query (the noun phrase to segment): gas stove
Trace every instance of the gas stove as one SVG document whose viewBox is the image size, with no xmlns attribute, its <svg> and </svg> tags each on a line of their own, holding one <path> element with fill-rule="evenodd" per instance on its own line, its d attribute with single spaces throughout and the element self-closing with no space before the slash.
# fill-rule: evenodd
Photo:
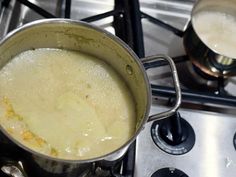
<svg viewBox="0 0 236 177">
<path fill-rule="evenodd" d="M 185 53 L 181 36 L 182 32 L 187 28 L 192 8 L 195 2 L 194 0 L 108 0 L 98 1 L 100 0 L 53 0 L 49 1 L 45 0 L 33 0 L 29 1 L 23 0 L 17 0 L 5 1 L 1 0 L 2 4 L 0 12 L 0 38 L 4 37 L 7 33 L 16 28 L 31 21 L 44 18 L 62 17 L 85 21 L 101 27 L 118 36 L 130 46 L 136 53 L 140 57 L 148 56 L 158 54 L 167 54 L 173 58 L 177 67 L 181 84 L 183 98 L 181 107 L 176 115 L 160 121 L 148 122 L 145 127 L 136 140 L 130 147 L 127 153 L 119 164 L 115 168 L 115 172 L 109 169 L 94 168 L 93 175 L 99 176 L 152 177 L 220 177 L 225 176 L 230 177 L 234 177 L 236 173 L 236 109 L 236 77 L 232 77 L 228 79 L 210 77 L 193 66 Z M 147 71 L 151 83 L 153 94 L 153 103 L 150 115 L 161 111 L 162 112 L 172 106 L 175 99 L 175 93 L 172 82 L 170 70 L 165 62 L 156 62 Z M 24 161 L 24 157 L 19 157 L 18 160 Z M 8 151 L 6 150 L 0 149 L 0 151 Z"/>
</svg>

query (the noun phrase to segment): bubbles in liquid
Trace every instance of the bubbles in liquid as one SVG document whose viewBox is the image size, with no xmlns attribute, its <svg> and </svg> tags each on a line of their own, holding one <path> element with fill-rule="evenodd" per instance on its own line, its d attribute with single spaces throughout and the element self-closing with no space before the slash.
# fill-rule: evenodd
<svg viewBox="0 0 236 177">
<path fill-rule="evenodd" d="M 117 149 L 125 143 L 133 134 L 135 130 L 135 108 L 132 96 L 128 88 L 118 74 L 108 65 L 102 61 L 96 58 L 86 54 L 73 51 L 54 49 L 37 49 L 23 52 L 11 60 L 0 72 L 0 122 L 7 131 L 20 142 L 35 150 L 45 154 L 65 159 L 86 159 L 101 156 Z"/>
<path fill-rule="evenodd" d="M 236 20 L 234 16 L 230 14 L 222 13 L 224 12 L 206 11 L 201 11 L 196 14 L 193 17 L 192 21 L 194 28 L 196 32 L 200 38 L 207 46 L 213 50 L 218 53 L 232 58 L 236 58 L 236 52 L 235 48 L 236 44 L 236 37 L 235 33 L 236 29 Z"/>
</svg>

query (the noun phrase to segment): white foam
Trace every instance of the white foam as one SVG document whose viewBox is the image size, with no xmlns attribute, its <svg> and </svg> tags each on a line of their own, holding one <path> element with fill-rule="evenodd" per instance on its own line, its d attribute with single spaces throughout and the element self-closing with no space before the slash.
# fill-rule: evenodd
<svg viewBox="0 0 236 177">
<path fill-rule="evenodd" d="M 97 58 L 77 52 L 64 50 L 46 49 L 36 49 L 38 50 L 24 52 L 17 56 L 0 71 L 0 122 L 13 136 L 26 145 L 40 152 L 66 159 L 85 159 L 100 156 L 108 153 L 118 148 L 126 142 L 134 132 L 135 124 L 135 110 L 132 97 L 127 87 L 117 73 L 108 65 Z M 18 121 L 20 115 L 23 120 Z M 30 132 L 36 136 L 32 138 Z M 44 144 L 41 139 L 47 141 Z M 37 137 L 39 141 L 36 141 Z"/>
</svg>

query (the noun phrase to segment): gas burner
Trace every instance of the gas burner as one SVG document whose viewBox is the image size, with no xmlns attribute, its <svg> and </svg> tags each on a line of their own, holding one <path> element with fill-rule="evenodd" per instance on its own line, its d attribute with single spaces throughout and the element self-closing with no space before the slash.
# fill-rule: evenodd
<svg viewBox="0 0 236 177">
<path fill-rule="evenodd" d="M 198 68 L 189 61 L 188 62 L 184 62 L 178 63 L 177 68 L 179 76 L 180 82 L 186 87 L 190 89 L 201 91 L 218 91 L 220 86 L 225 87 L 228 82 L 228 80 L 223 79 L 211 76 L 205 73 Z"/>
<path fill-rule="evenodd" d="M 173 168 L 165 168 L 161 169 L 155 172 L 151 177 L 188 177 L 185 173 L 177 169 Z"/>
<path fill-rule="evenodd" d="M 179 113 L 176 113 L 176 114 L 166 119 L 164 119 L 160 121 L 156 121 L 152 124 L 151 131 L 152 138 L 155 143 L 159 148 L 167 153 L 175 155 L 179 155 L 184 154 L 190 151 L 192 148 L 195 142 L 195 134 L 193 129 L 189 123 L 185 120 L 181 118 Z"/>
</svg>

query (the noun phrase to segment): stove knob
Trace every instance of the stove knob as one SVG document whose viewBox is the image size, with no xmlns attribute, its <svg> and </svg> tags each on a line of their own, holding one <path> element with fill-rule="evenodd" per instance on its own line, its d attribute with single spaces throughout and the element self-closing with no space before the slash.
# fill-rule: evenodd
<svg viewBox="0 0 236 177">
<path fill-rule="evenodd" d="M 166 143 L 175 146 L 173 145 L 178 145 L 185 141 L 186 140 L 188 136 L 188 132 L 186 126 L 188 125 L 186 124 L 185 124 L 181 118 L 180 114 L 177 111 L 177 113 L 170 117 L 165 121 L 161 124 L 160 123 L 159 131 L 159 135 Z"/>
<path fill-rule="evenodd" d="M 188 177 L 185 173 L 177 169 L 173 168 L 165 168 L 161 169 L 157 171 L 153 174 L 152 175 L 151 177 Z"/>
<path fill-rule="evenodd" d="M 186 153 L 191 150 L 194 145 L 195 141 L 195 135 L 194 131 L 192 127 L 185 119 L 181 118 L 180 114 L 177 111 L 177 113 L 170 117 L 162 120 L 153 122 L 151 129 L 151 135 L 154 142 L 160 149 L 170 154 L 177 155 L 185 154 Z"/>
</svg>

